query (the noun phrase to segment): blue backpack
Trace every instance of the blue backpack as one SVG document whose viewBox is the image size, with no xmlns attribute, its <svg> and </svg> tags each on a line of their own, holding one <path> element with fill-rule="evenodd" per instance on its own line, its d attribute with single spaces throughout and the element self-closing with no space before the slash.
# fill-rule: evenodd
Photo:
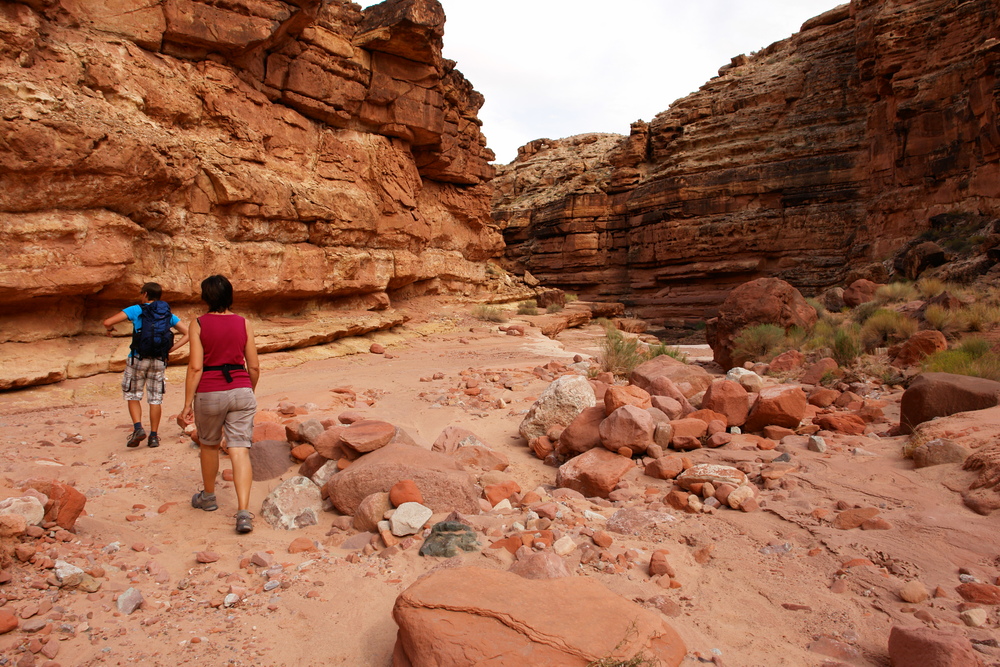
<svg viewBox="0 0 1000 667">
<path fill-rule="evenodd" d="M 174 341 L 174 335 L 172 329 L 172 315 L 169 305 L 160 299 L 149 303 L 141 304 L 141 328 L 134 331 L 131 347 L 133 358 L 150 358 L 166 360 Z"/>
</svg>

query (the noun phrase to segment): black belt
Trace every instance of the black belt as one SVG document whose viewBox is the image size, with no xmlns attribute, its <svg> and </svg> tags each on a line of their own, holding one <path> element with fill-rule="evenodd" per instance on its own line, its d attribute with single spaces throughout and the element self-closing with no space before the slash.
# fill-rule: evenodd
<svg viewBox="0 0 1000 667">
<path fill-rule="evenodd" d="M 206 366 L 202 369 L 205 371 L 221 371 L 227 383 L 232 383 L 233 379 L 231 375 L 231 371 L 242 370 L 246 370 L 245 365 L 233 364 L 221 364 L 223 365 L 210 366 Z"/>
</svg>

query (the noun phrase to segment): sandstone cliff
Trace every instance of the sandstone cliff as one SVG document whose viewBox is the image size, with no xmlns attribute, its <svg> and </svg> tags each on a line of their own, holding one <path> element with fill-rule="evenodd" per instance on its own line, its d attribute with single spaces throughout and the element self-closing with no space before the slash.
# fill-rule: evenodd
<svg viewBox="0 0 1000 667">
<path fill-rule="evenodd" d="M 884 259 L 943 212 L 1000 216 L 1000 14 L 995 0 L 854 0 L 806 22 L 798 33 L 749 56 L 738 56 L 699 90 L 647 122 L 633 122 L 631 133 L 594 153 L 593 135 L 528 144 L 513 163 L 499 169 L 493 215 L 504 230 L 509 263 L 518 270 L 527 269 L 545 284 L 575 291 L 585 297 L 623 300 L 644 317 L 698 316 L 719 304 L 733 287 L 754 278 L 773 276 L 787 280 L 808 295 L 842 280 L 850 269 Z"/>
<path fill-rule="evenodd" d="M 134 299 L 143 281 L 158 280 L 172 304 L 195 310 L 201 278 L 216 272 L 232 277 L 243 312 L 299 315 L 336 308 L 386 309 L 393 295 L 480 289 L 487 281 L 486 260 L 500 253 L 503 241 L 489 217 L 491 158 L 476 115 L 484 99 L 441 53 L 445 16 L 437 0 L 390 0 L 365 10 L 346 0 L 25 0 L 0 2 L 0 317 L 0 357 L 11 357 L 13 344 L 100 332 L 99 321 Z M 17 347 L 16 356 L 32 356 L 31 348 Z"/>
</svg>

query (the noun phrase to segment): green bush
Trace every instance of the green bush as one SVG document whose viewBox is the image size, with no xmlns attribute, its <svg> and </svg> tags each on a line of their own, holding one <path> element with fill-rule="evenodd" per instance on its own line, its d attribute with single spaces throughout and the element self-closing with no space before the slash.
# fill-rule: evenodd
<svg viewBox="0 0 1000 667">
<path fill-rule="evenodd" d="M 566 303 L 570 303 L 578 300 L 578 295 L 570 293 L 566 293 L 565 295 L 565 299 Z"/>
<path fill-rule="evenodd" d="M 500 323 L 506 322 L 507 318 L 504 314 L 503 310 L 495 306 L 481 304 L 474 307 L 471 314 L 477 319 L 485 321 Z"/>
<path fill-rule="evenodd" d="M 863 350 L 856 327 L 847 327 L 838 329 L 834 332 L 831 347 L 833 359 L 841 366 L 847 366 L 852 363 L 862 354 Z"/>
<path fill-rule="evenodd" d="M 768 361 L 781 351 L 785 340 L 785 332 L 782 327 L 772 324 L 756 324 L 743 328 L 733 340 L 732 358 L 735 365 L 741 365 L 747 361 Z"/>
<path fill-rule="evenodd" d="M 664 343 L 661 343 L 649 346 L 646 354 L 649 359 L 659 356 L 666 355 L 686 363 L 688 360 L 688 356 L 677 347 L 668 345 Z"/>
<path fill-rule="evenodd" d="M 522 315 L 527 315 L 531 316 L 540 314 L 539 313 L 536 300 L 528 300 L 518 303 L 517 314 Z"/>
<path fill-rule="evenodd" d="M 850 311 L 850 318 L 859 324 L 863 324 L 876 312 L 881 309 L 881 305 L 875 300 L 860 304 Z"/>
<path fill-rule="evenodd" d="M 923 363 L 923 370 L 929 372 L 941 372 L 978 377 L 1000 381 L 1000 356 L 990 350 L 976 357 L 960 348 L 936 353 L 927 357 Z"/>
<path fill-rule="evenodd" d="M 883 309 L 875 312 L 863 324 L 860 331 L 860 339 L 863 346 L 866 351 L 904 341 L 917 331 L 917 322 L 897 312 Z"/>
<path fill-rule="evenodd" d="M 970 336 L 963 339 L 959 344 L 957 349 L 973 358 L 979 358 L 991 352 L 991 344 L 984 338 L 977 336 Z"/>
<path fill-rule="evenodd" d="M 552 313 L 556 313 L 562 311 L 564 308 L 563 304 L 553 303 L 546 306 L 546 312 L 551 314 Z"/>
</svg>

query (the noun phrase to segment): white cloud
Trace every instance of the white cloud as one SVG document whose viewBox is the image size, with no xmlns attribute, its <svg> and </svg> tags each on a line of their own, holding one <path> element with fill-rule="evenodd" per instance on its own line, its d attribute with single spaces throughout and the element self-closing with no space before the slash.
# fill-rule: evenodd
<svg viewBox="0 0 1000 667">
<path fill-rule="evenodd" d="M 440 0 L 447 14 L 443 52 L 487 99 L 480 116 L 488 143 L 502 163 L 511 161 L 520 145 L 541 137 L 558 138 L 586 132 L 628 132 L 630 122 L 640 119 L 648 120 L 680 98 L 698 89 L 735 55 L 758 50 L 797 31 L 804 21 L 840 4 L 834 0 L 620 0 L 614 3 L 592 0 Z"/>
</svg>

